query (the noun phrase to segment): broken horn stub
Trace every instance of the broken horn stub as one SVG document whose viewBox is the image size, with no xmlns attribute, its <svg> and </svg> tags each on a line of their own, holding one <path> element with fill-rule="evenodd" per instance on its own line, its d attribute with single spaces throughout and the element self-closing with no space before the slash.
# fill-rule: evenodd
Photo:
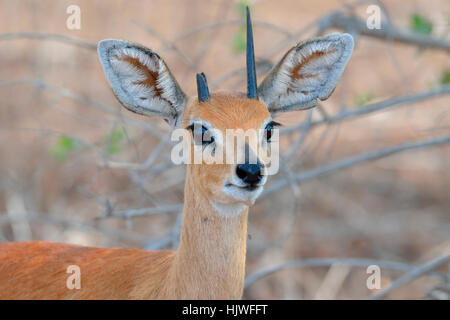
<svg viewBox="0 0 450 320">
<path fill-rule="evenodd" d="M 248 5 L 246 9 L 247 17 L 247 40 L 246 53 L 247 75 L 247 97 L 250 99 L 258 99 L 257 87 L 257 83 L 255 61 L 253 39 L 252 27 L 250 13 Z"/>
<path fill-rule="evenodd" d="M 206 77 L 204 73 L 198 73 L 196 76 L 197 80 L 197 84 L 198 98 L 199 102 L 205 102 L 210 100 L 210 95 L 207 83 Z"/>
</svg>

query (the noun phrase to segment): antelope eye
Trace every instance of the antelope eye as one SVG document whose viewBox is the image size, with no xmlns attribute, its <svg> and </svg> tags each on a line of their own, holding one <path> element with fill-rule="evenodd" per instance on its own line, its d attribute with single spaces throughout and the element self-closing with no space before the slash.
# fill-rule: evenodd
<svg viewBox="0 0 450 320">
<path fill-rule="evenodd" d="M 270 142 L 273 132 L 273 128 L 280 125 L 279 123 L 272 121 L 265 127 L 265 135 L 266 141 Z"/>
<path fill-rule="evenodd" d="M 202 146 L 208 145 L 214 142 L 215 141 L 210 130 L 208 130 L 205 126 L 201 126 L 197 124 L 192 124 L 187 128 L 191 130 L 193 134 L 194 142 L 197 145 L 204 145 Z"/>
</svg>

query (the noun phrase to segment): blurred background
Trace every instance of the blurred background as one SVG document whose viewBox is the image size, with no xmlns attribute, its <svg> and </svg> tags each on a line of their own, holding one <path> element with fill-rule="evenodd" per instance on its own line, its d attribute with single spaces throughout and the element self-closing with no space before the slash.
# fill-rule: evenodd
<svg viewBox="0 0 450 320">
<path fill-rule="evenodd" d="M 0 0 L 0 241 L 46 240 L 101 247 L 176 248 L 181 220 L 185 167 L 173 165 L 170 160 L 170 129 L 164 121 L 137 116 L 121 107 L 109 87 L 96 54 L 97 41 L 107 38 L 125 39 L 150 47 L 162 56 L 187 94 L 196 95 L 195 74 L 202 71 L 207 74 L 211 90 L 245 91 L 245 5 L 252 9 L 258 77 L 261 81 L 270 68 L 295 44 L 312 37 L 337 31 L 352 33 L 356 42 L 354 52 L 333 96 L 310 111 L 292 112 L 275 119 L 283 124 L 281 146 L 284 169 L 270 179 L 266 192 L 250 211 L 246 274 L 263 276 L 249 278 L 244 294 L 245 299 L 334 299 L 363 298 L 377 292 L 366 287 L 367 265 L 375 264 L 381 267 L 381 286 L 385 287 L 415 267 L 450 253 L 450 19 L 450 2 L 446 0 L 385 1 L 293 0 L 232 1 L 228 0 L 52 1 Z M 433 274 L 421 274 L 383 297 L 392 299 L 449 298 L 448 265 L 441 263 Z M 380 9 L 381 29 L 368 29 L 366 25 L 371 4 Z M 71 4 L 80 7 L 80 29 L 71 17 L 77 11 L 66 11 Z M 277 272 L 260 273 L 271 267 Z"/>
</svg>

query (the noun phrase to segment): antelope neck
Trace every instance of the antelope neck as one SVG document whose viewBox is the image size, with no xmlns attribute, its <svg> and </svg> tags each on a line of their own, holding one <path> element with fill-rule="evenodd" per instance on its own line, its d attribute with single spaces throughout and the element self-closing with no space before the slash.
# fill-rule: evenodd
<svg viewBox="0 0 450 320">
<path fill-rule="evenodd" d="M 192 298 L 237 299 L 241 298 L 243 288 L 245 269 L 248 206 L 244 208 L 241 214 L 231 217 L 220 216 L 216 210 L 194 182 L 188 165 L 184 196 L 185 198 L 180 245 L 176 253 L 172 270 L 171 270 L 178 287 L 180 297 L 187 296 Z"/>
</svg>

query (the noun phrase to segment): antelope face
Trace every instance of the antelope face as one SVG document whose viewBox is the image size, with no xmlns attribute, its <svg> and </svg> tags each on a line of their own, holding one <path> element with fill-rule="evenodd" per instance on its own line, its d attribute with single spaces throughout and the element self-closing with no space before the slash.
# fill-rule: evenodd
<svg viewBox="0 0 450 320">
<path fill-rule="evenodd" d="M 326 100 L 333 91 L 353 49 L 353 38 L 347 34 L 333 34 L 301 43 L 289 50 L 279 62 L 269 73 L 261 84 L 257 86 L 251 22 L 249 13 L 247 8 L 247 94 L 210 94 L 204 74 L 197 74 L 198 97 L 187 98 L 164 62 L 158 54 L 142 46 L 119 40 L 104 40 L 98 43 L 98 54 L 108 80 L 119 101 L 129 110 L 143 115 L 163 117 L 173 128 L 190 130 L 191 158 L 200 153 L 206 155 L 189 167 L 188 174 L 198 190 L 207 196 L 214 206 L 222 211 L 229 205 L 251 205 L 261 192 L 267 179 L 267 167 L 270 162 L 270 137 L 276 125 L 273 119 L 278 113 L 312 108 L 320 100 Z M 237 143 L 229 143 L 227 130 L 242 130 L 234 133 L 241 137 L 250 130 L 254 136 Z M 216 155 L 222 156 L 222 162 L 210 161 L 212 157 L 217 160 Z M 227 159 L 230 154 L 236 155 L 234 162 Z"/>
<path fill-rule="evenodd" d="M 196 101 L 188 107 L 183 115 L 182 126 L 190 131 L 191 143 L 191 154 L 190 163 L 194 163 L 191 167 L 192 178 L 202 191 L 211 200 L 216 204 L 231 204 L 240 203 L 249 204 L 253 203 L 262 190 L 267 180 L 267 165 L 269 164 L 272 134 L 276 125 L 264 103 L 255 99 L 249 99 L 244 95 L 223 94 L 212 94 L 207 101 L 200 102 Z M 201 158 L 200 162 L 193 161 L 200 152 Z"/>
</svg>

